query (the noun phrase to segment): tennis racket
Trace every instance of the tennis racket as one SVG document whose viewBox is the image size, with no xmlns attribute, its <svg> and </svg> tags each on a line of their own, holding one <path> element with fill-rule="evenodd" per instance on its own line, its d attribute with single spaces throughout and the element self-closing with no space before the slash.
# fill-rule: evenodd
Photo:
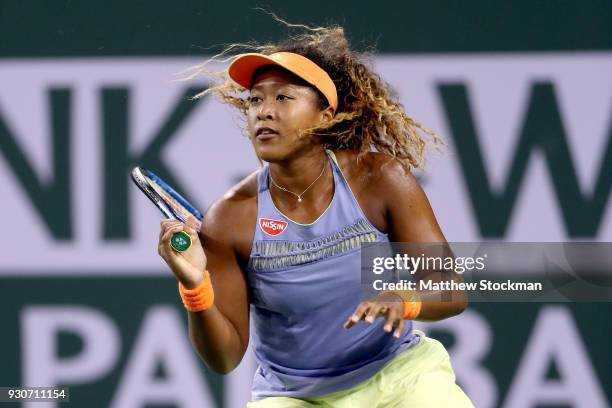
<svg viewBox="0 0 612 408">
<path fill-rule="evenodd" d="M 191 215 L 197 220 L 196 230 L 199 231 L 203 217 L 202 213 L 160 178 L 151 171 L 142 167 L 135 167 L 131 173 L 132 180 L 139 188 L 160 210 L 167 219 L 173 219 L 186 223 L 188 216 Z M 192 242 L 191 237 L 185 231 L 181 231 L 174 234 L 171 239 L 171 247 L 178 252 L 184 252 L 191 246 Z"/>
</svg>

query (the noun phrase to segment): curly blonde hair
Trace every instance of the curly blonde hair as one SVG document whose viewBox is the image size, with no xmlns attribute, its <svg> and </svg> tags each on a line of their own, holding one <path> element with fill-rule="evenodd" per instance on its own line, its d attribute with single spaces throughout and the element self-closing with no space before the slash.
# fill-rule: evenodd
<svg viewBox="0 0 612 408">
<path fill-rule="evenodd" d="M 287 40 L 277 43 L 249 43 L 233 44 L 226 47 L 223 52 L 195 67 L 189 78 L 204 74 L 217 80 L 215 84 L 193 97 L 198 98 L 215 93 L 224 102 L 233 105 L 246 115 L 250 100 L 239 95 L 245 90 L 230 79 L 226 69 L 219 71 L 208 70 L 206 66 L 212 62 L 227 62 L 235 57 L 237 49 L 243 52 L 258 52 L 267 55 L 281 51 L 297 53 L 310 59 L 327 72 L 336 85 L 338 97 L 338 107 L 332 119 L 305 131 L 319 137 L 325 148 L 333 150 L 353 150 L 358 152 L 358 160 L 372 150 L 390 155 L 409 168 L 424 169 L 427 146 L 432 143 L 438 148 L 444 144 L 437 135 L 407 115 L 399 101 L 398 95 L 366 63 L 366 54 L 359 54 L 351 50 L 343 28 L 339 26 L 320 27 L 314 28 L 305 25 L 288 23 L 273 15 L 275 19 L 293 30 L 299 29 L 301 33 L 289 36 Z M 325 98 L 319 94 L 323 109 L 327 103 Z"/>
</svg>

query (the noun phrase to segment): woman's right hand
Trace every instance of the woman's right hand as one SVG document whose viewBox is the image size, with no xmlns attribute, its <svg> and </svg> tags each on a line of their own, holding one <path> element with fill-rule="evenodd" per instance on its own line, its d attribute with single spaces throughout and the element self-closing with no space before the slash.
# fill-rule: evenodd
<svg viewBox="0 0 612 408">
<path fill-rule="evenodd" d="M 198 231 L 196 229 L 197 222 L 195 218 L 190 217 L 185 224 L 176 220 L 162 220 L 158 246 L 158 253 L 168 265 L 179 281 L 188 289 L 198 286 L 204 278 L 207 262 L 205 253 L 199 239 Z M 192 244 L 189 249 L 183 252 L 178 252 L 173 249 L 170 243 L 173 234 L 180 231 L 184 231 L 189 234 L 192 240 Z"/>
</svg>

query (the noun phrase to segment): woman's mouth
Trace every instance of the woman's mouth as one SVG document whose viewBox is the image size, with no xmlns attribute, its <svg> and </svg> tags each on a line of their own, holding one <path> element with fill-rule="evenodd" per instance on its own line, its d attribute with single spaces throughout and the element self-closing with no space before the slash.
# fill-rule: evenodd
<svg viewBox="0 0 612 408">
<path fill-rule="evenodd" d="M 258 128 L 256 131 L 256 138 L 261 141 L 266 141 L 272 139 L 278 135 L 278 132 L 271 128 L 265 127 L 261 127 L 263 128 Z"/>
</svg>

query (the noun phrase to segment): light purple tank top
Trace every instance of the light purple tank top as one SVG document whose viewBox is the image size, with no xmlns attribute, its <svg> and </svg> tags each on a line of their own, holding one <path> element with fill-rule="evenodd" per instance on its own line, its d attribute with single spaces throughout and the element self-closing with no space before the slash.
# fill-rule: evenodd
<svg viewBox="0 0 612 408">
<path fill-rule="evenodd" d="M 372 326 L 362 321 L 348 330 L 342 326 L 362 299 L 360 249 L 365 242 L 388 242 L 388 236 L 371 225 L 364 215 L 339 168 L 332 152 L 327 151 L 334 175 L 335 191 L 330 205 L 316 221 L 310 224 L 296 223 L 281 213 L 270 198 L 268 165 L 264 166 L 258 175 L 258 219 L 248 266 L 248 275 L 251 298 L 251 345 L 259 365 L 254 377 L 251 399 L 256 401 L 271 396 L 313 397 L 335 392 L 352 387 L 370 378 L 398 353 L 417 343 L 419 337 L 413 334 L 411 322 L 407 321 L 402 335 L 398 340 L 383 330 L 384 319 L 378 318 Z"/>
</svg>

